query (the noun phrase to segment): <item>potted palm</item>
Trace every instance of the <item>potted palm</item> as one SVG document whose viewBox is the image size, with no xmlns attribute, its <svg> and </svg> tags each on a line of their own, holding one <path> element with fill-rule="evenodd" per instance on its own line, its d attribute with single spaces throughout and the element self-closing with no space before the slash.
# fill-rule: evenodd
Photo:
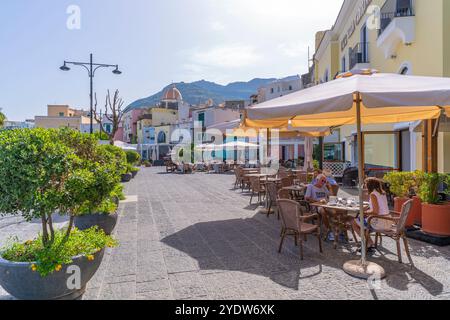
<svg viewBox="0 0 450 320">
<path fill-rule="evenodd" d="M 95 146 L 87 143 L 75 148 L 66 143 L 68 136 L 80 134 L 70 131 L 34 129 L 32 130 L 14 130 L 0 132 L 0 202 L 0 210 L 1 214 L 20 215 L 27 221 L 38 219 L 41 223 L 42 231 L 35 239 L 22 242 L 13 238 L 4 248 L 0 249 L 0 285 L 9 293 L 19 299 L 45 300 L 54 299 L 75 299 L 83 294 L 87 283 L 98 269 L 106 247 L 116 246 L 115 240 L 97 228 L 81 231 L 73 227 L 76 214 L 87 198 L 83 187 L 88 184 L 92 177 L 81 155 Z M 70 219 L 67 227 L 61 230 L 55 230 L 53 223 L 54 214 L 69 215 Z"/>
<path fill-rule="evenodd" d="M 384 179 L 389 185 L 390 191 L 396 196 L 394 199 L 394 211 L 400 212 L 404 203 L 411 199 L 413 200 L 411 211 L 406 222 L 406 226 L 410 227 L 416 224 L 420 225 L 422 218 L 422 206 L 420 197 L 417 196 L 418 189 L 420 185 L 420 172 L 390 172 L 385 175 Z"/>
<path fill-rule="evenodd" d="M 441 198 L 439 194 L 439 188 L 443 186 L 443 192 L 447 195 L 450 193 L 448 188 L 450 181 L 450 174 L 423 173 L 421 178 L 422 180 L 421 185 L 419 190 L 419 194 L 422 200 L 422 231 L 429 234 L 439 236 L 443 236 L 447 237 L 450 236 L 450 203 Z"/>
</svg>

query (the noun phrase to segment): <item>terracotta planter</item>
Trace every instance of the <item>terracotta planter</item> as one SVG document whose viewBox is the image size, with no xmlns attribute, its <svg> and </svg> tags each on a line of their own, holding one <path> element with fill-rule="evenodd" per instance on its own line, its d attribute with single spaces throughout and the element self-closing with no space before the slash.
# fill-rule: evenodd
<svg viewBox="0 0 450 320">
<path fill-rule="evenodd" d="M 439 236 L 450 236 L 450 202 L 442 205 L 435 205 L 424 203 L 422 205 L 422 231 L 428 234 Z"/>
<path fill-rule="evenodd" d="M 416 196 L 414 196 L 413 199 L 413 204 L 410 215 L 409 220 L 411 220 L 412 223 L 418 225 L 422 225 L 422 202 L 420 198 Z"/>
<path fill-rule="evenodd" d="M 406 227 L 411 227 L 415 224 L 417 224 L 421 225 L 422 221 L 422 204 L 420 198 L 416 197 L 412 197 L 413 202 L 411 210 L 411 211 L 406 222 Z M 394 211 L 399 212 L 401 212 L 402 208 L 403 205 L 409 200 L 411 199 L 407 198 L 400 198 L 398 197 L 394 199 Z"/>
</svg>

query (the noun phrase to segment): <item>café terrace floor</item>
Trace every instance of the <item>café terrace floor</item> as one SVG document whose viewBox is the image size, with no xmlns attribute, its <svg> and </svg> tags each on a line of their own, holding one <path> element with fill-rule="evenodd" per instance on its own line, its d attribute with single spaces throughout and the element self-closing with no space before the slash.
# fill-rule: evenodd
<svg viewBox="0 0 450 320">
<path fill-rule="evenodd" d="M 88 285 L 84 299 L 301 299 L 309 300 L 318 299 L 450 299 L 450 247 L 438 247 L 410 239 L 410 244 L 415 268 L 397 262 L 395 242 L 387 238 L 383 238 L 383 246 L 370 259 L 385 267 L 388 277 L 371 288 L 366 281 L 351 277 L 342 270 L 343 262 L 357 258 L 355 243 L 340 244 L 336 251 L 331 243 L 324 243 L 324 254 L 319 253 L 317 240 L 310 236 L 305 245 L 305 258 L 302 262 L 299 257 L 299 251 L 291 238 L 286 242 L 282 254 L 277 253 L 280 236 L 280 223 L 273 215 L 269 218 L 260 213 L 256 206 L 249 206 L 249 196 L 233 189 L 234 175 L 224 175 L 197 173 L 192 175 L 166 174 L 163 168 L 144 168 L 125 188 L 128 199 L 119 206 L 120 218 L 114 234 L 120 242 L 120 247 L 108 251 L 97 274 Z M 10 236 L 15 234 L 24 240 L 31 238 L 39 231 L 39 223 L 27 224 L 16 218 L 0 218 L 0 246 Z M 0 299 L 12 299 L 0 287 Z M 408 261 L 404 253 L 403 260 Z"/>
</svg>

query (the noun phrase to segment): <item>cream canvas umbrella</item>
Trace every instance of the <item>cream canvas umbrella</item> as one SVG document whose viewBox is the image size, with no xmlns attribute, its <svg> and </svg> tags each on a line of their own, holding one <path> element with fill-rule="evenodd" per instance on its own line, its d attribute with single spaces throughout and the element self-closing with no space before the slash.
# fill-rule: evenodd
<svg viewBox="0 0 450 320">
<path fill-rule="evenodd" d="M 425 77 L 365 72 L 357 75 L 347 74 L 336 80 L 300 91 L 260 104 L 248 109 L 245 123 L 246 127 L 281 126 L 290 124 L 294 127 L 330 126 L 338 126 L 356 123 L 358 139 L 359 199 L 363 204 L 363 176 L 362 149 L 362 124 L 409 122 L 422 120 L 439 118 L 444 110 L 449 116 L 450 96 L 450 78 Z M 345 271 L 355 276 L 367 278 L 376 273 L 382 277 L 386 274 L 380 266 L 366 261 L 366 253 L 363 249 L 361 261 L 349 261 L 344 266 Z M 364 214 L 362 206 L 360 210 L 362 247 L 365 248 L 364 225 Z"/>
</svg>

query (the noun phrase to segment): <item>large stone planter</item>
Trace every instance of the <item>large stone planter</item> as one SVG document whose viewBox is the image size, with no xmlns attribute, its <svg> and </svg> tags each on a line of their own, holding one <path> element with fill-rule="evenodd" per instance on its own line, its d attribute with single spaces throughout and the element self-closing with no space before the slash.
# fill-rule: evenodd
<svg viewBox="0 0 450 320">
<path fill-rule="evenodd" d="M 439 236 L 450 237 L 450 203 L 439 205 L 435 205 L 424 203 L 422 205 L 422 231 L 428 234 Z"/>
<path fill-rule="evenodd" d="M 117 212 L 113 214 L 92 214 L 79 216 L 75 217 L 75 227 L 81 230 L 85 230 L 97 226 L 104 231 L 107 235 L 111 235 L 117 223 L 118 218 L 118 214 Z"/>
<path fill-rule="evenodd" d="M 121 182 L 123 183 L 131 181 L 132 177 L 132 175 L 128 173 L 126 174 L 122 174 L 121 178 Z"/>
<path fill-rule="evenodd" d="M 74 300 L 79 298 L 84 294 L 87 284 L 98 270 L 104 254 L 105 248 L 94 255 L 94 260 L 90 261 L 85 257 L 80 256 L 73 259 L 72 265 L 64 265 L 62 269 L 43 278 L 38 272 L 32 272 L 31 267 L 32 263 L 19 263 L 7 261 L 0 257 L 0 285 L 11 295 L 18 299 L 25 300 Z M 80 279 L 80 288 L 72 288 L 76 283 L 76 276 Z"/>
</svg>

